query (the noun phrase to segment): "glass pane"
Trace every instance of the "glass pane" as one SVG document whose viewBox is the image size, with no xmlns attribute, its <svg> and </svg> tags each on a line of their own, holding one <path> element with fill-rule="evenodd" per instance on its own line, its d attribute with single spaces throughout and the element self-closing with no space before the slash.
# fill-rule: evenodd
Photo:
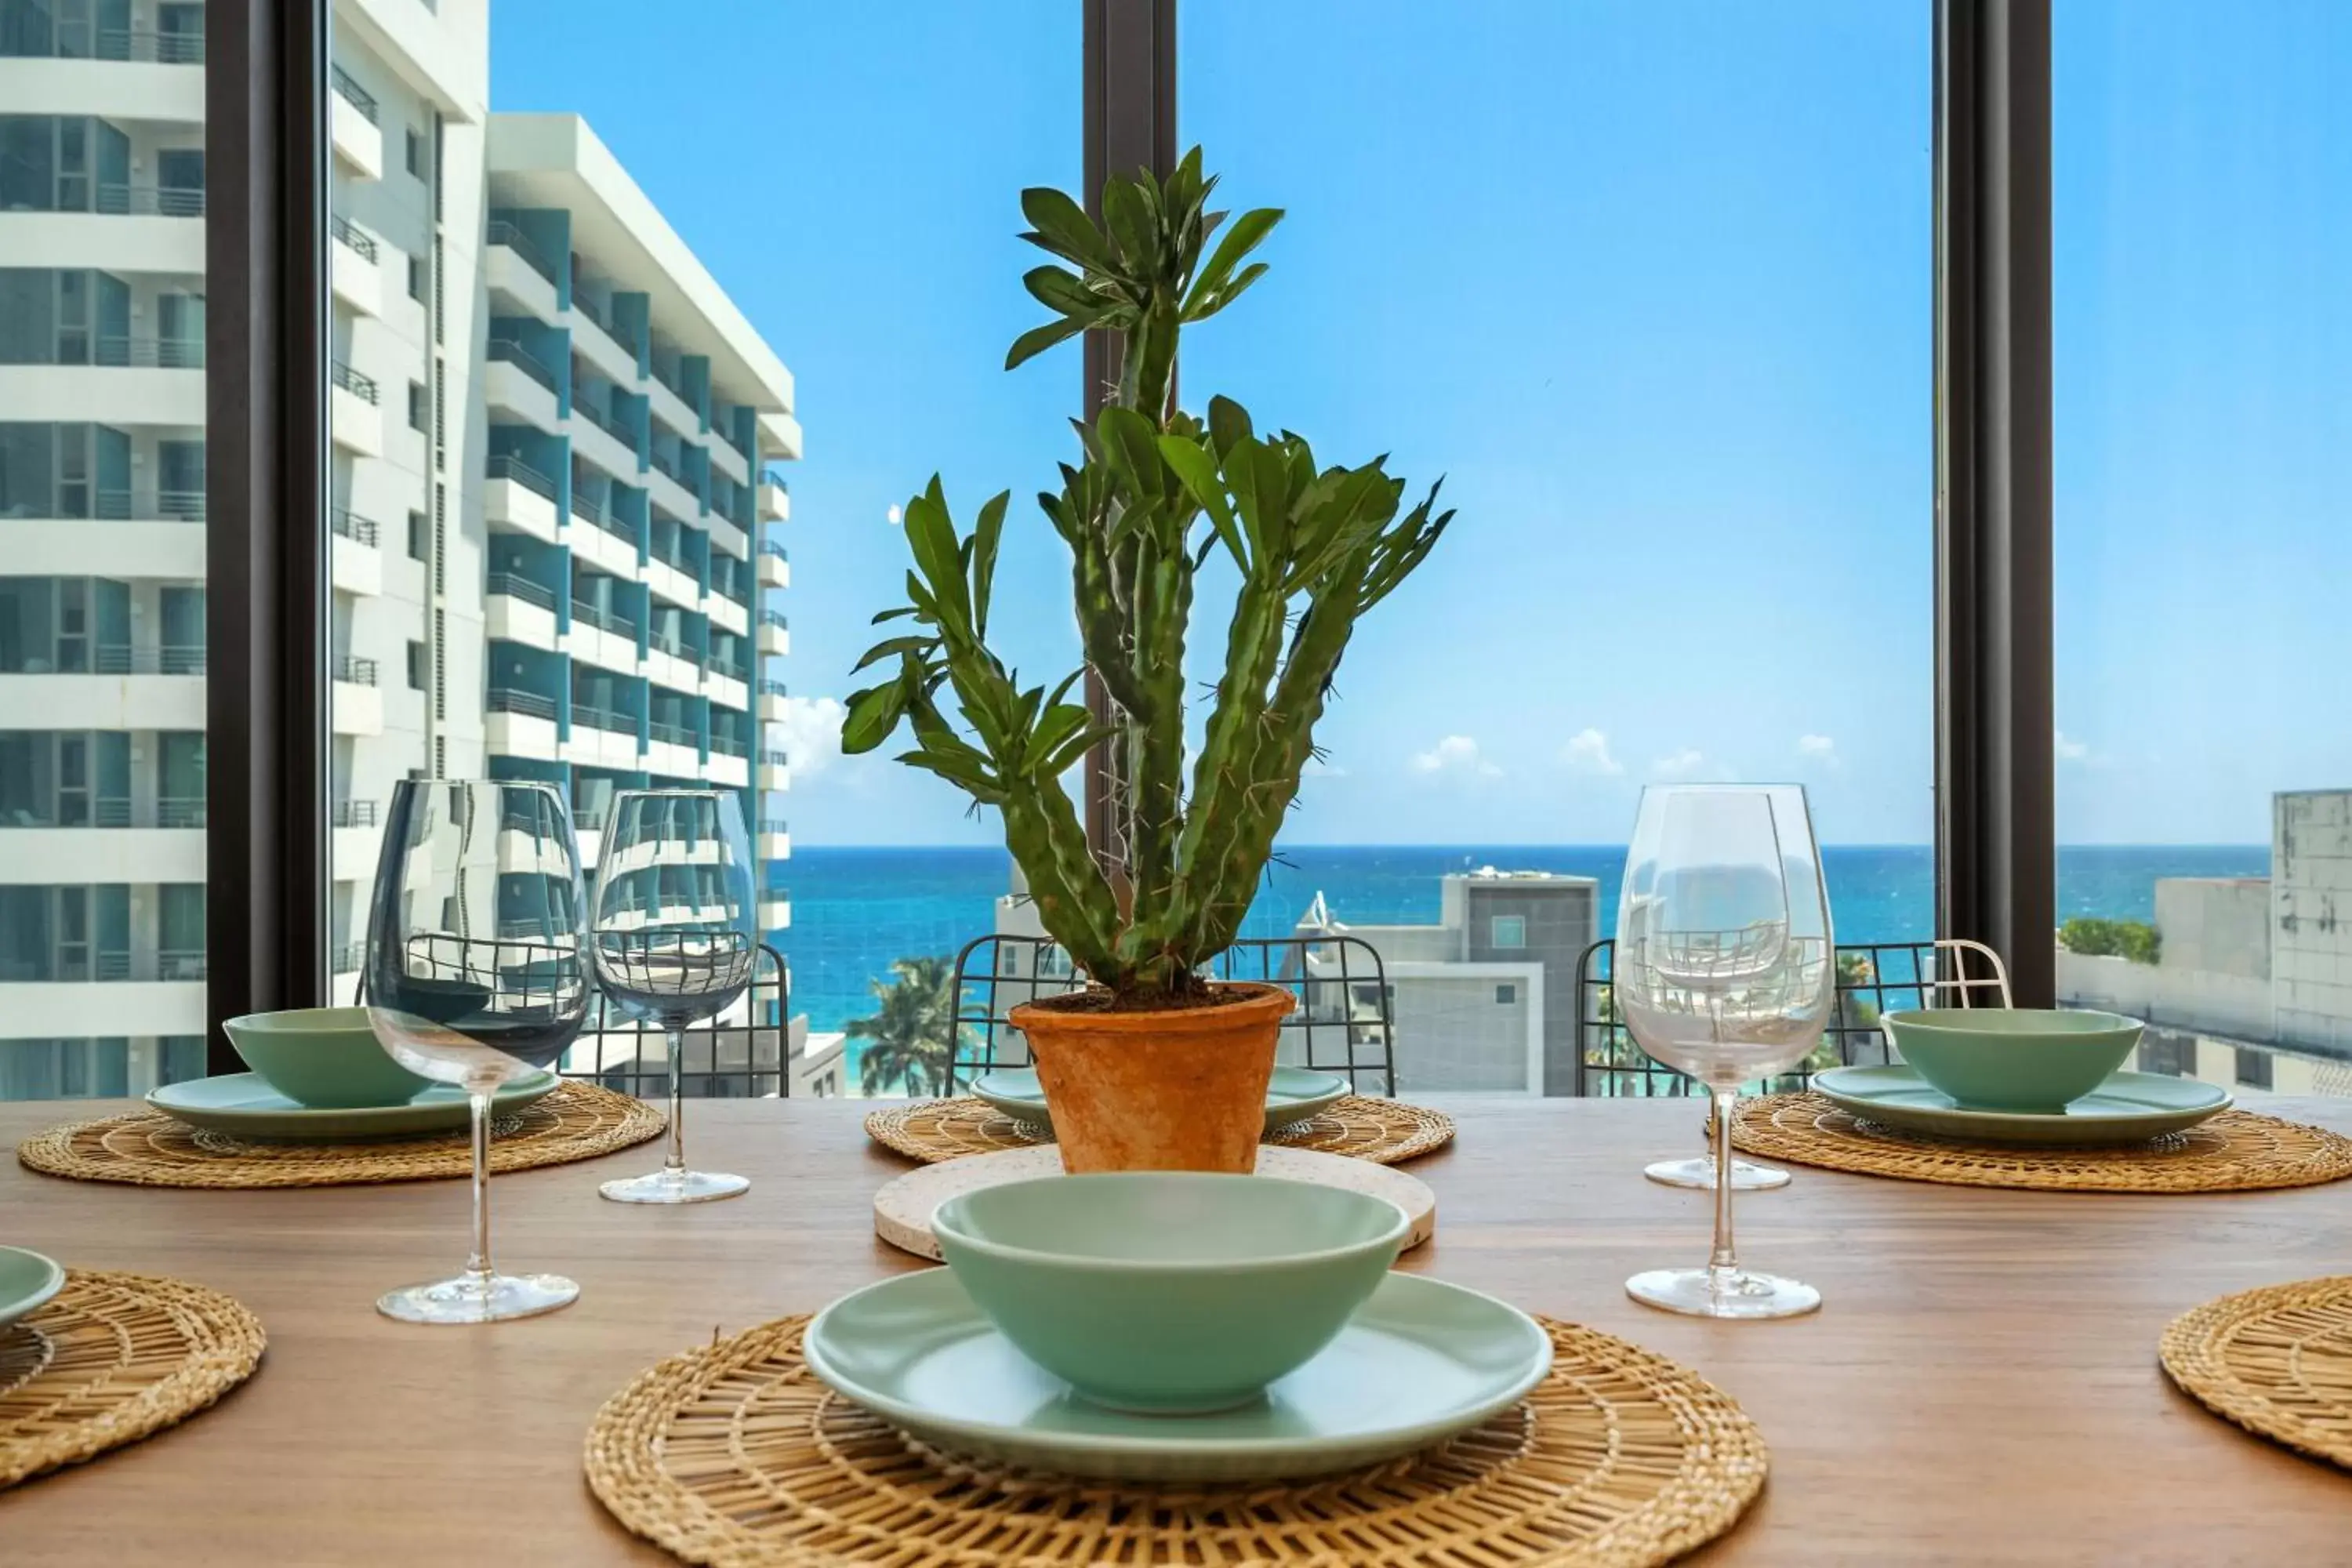
<svg viewBox="0 0 2352 1568">
<path fill-rule="evenodd" d="M 200 759 L 205 717 L 203 283 L 204 74 L 202 47 L 167 50 L 129 8 L 0 2 L 0 50 L 12 85 L 0 124 L 0 1098 L 132 1095 L 203 1071 L 205 861 L 200 763 L 191 786 L 174 766 L 189 745 Z"/>
<path fill-rule="evenodd" d="M 1351 1016 L 1384 1016 L 1404 1086 L 1559 1094 L 1646 1091 L 1673 1079 L 1580 1069 L 1605 995 L 1577 982 L 1586 946 L 1613 931 L 1618 879 L 1641 785 L 1676 780 L 1800 781 L 1811 792 L 1842 944 L 1912 943 L 1932 936 L 1931 5 L 1829 0 L 1766 6 L 1597 3 L 1477 8 L 1440 28 L 1414 4 L 1324 3 L 1189 8 L 1181 33 L 1180 137 L 1225 177 L 1218 205 L 1287 211 L 1260 255 L 1272 270 L 1223 316 L 1190 330 L 1181 391 L 1190 407 L 1220 394 L 1312 440 L 1320 464 L 1389 459 L 1414 501 L 1439 477 L 1458 520 L 1419 572 L 1360 622 L 1318 739 L 1328 755 L 1307 776 L 1245 935 L 1345 934 L 1379 951 L 1389 991 L 1356 986 Z M 1849 974 L 1913 974 L 1908 947 L 1848 954 Z M 1215 669 L 1196 638 L 1196 679 Z"/>
<path fill-rule="evenodd" d="M 2257 0 L 2229 7 L 2137 0 L 2061 0 L 2055 13 L 2056 775 L 2060 996 L 2148 1019 L 2138 1067 L 2208 1079 L 2246 1093 L 2352 1092 L 2352 924 L 2335 918 L 2352 879 L 2352 733 L 2337 694 L 2351 643 L 2342 586 L 2352 578 L 2352 405 L 2342 390 L 2352 347 L 2352 102 L 2343 92 L 2343 63 L 2352 57 L 2352 12 L 2336 5 Z"/>
</svg>

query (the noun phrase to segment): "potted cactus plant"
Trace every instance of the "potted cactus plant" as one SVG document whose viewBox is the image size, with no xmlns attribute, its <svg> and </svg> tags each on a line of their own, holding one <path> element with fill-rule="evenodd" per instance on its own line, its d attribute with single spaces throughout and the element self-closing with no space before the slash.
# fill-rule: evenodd
<svg viewBox="0 0 2352 1568">
<path fill-rule="evenodd" d="M 1023 193 L 1028 241 L 1062 261 L 1026 273 L 1026 289 L 1056 316 L 1014 342 L 1007 369 L 1079 332 L 1101 329 L 1117 340 L 1118 383 L 1038 509 L 1067 547 L 1085 666 L 1052 688 L 1024 685 L 989 647 L 990 614 L 1009 495 L 998 493 L 960 531 L 936 477 L 901 514 L 912 561 L 905 604 L 874 617 L 910 623 L 860 660 L 887 677 L 848 699 L 843 749 L 870 752 L 905 725 L 914 743 L 898 760 L 942 776 L 998 814 L 1043 925 L 1090 980 L 1087 989 L 1016 1007 L 1012 1021 L 1027 1036 L 1068 1169 L 1253 1169 L 1279 1024 L 1295 1001 L 1285 987 L 1211 982 L 1202 971 L 1236 938 L 1314 748 L 1314 730 L 1357 622 L 1424 560 L 1453 516 L 1436 511 L 1437 487 L 1412 507 L 1381 458 L 1357 467 L 1322 467 L 1301 436 L 1259 433 L 1244 408 L 1216 396 L 1202 417 L 1178 406 L 1174 376 L 1180 331 L 1232 305 L 1267 268 L 1247 259 L 1283 215 L 1257 208 L 1226 226 L 1195 148 L 1163 182 L 1146 174 L 1106 184 L 1099 227 L 1067 194 L 1044 187 Z M 1197 573 L 1221 552 L 1238 574 L 1212 701 L 1187 769 L 1188 652 Z M 1062 778 L 1096 744 L 1105 745 L 1114 789 L 1115 842 L 1099 859 Z M 1076 694 L 1088 668 L 1109 699 L 1101 719 Z"/>
</svg>

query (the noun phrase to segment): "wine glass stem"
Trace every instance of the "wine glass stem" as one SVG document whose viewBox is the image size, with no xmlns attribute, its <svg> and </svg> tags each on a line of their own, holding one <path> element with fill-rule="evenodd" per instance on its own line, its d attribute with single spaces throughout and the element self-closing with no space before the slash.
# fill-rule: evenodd
<svg viewBox="0 0 2352 1568">
<path fill-rule="evenodd" d="M 1737 1267 L 1733 1243 L 1732 1204 L 1734 1189 L 1732 1136 L 1733 1118 L 1738 1091 L 1737 1088 L 1712 1090 L 1716 1132 L 1714 1149 L 1716 1165 L 1714 1239 L 1709 1268 L 1718 1272 L 1733 1271 Z"/>
<path fill-rule="evenodd" d="M 683 1106 L 682 1083 L 683 1028 L 674 1027 L 667 1030 L 668 1041 L 667 1055 L 669 1112 L 667 1152 L 664 1173 L 673 1177 L 682 1176 L 686 1169 L 683 1150 Z"/>
<path fill-rule="evenodd" d="M 466 1272 L 472 1279 L 487 1281 L 492 1272 L 489 1235 L 490 1221 L 488 1185 L 492 1099 L 488 1092 L 469 1091 L 471 1120 L 473 1244 Z"/>
</svg>

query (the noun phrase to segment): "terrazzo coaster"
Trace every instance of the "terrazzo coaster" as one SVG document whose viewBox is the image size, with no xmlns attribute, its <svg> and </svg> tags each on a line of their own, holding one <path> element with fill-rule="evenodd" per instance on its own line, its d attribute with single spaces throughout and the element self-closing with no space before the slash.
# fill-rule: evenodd
<svg viewBox="0 0 2352 1568">
<path fill-rule="evenodd" d="M 1057 1149 L 1049 1145 L 975 1155 L 925 1166 L 891 1180 L 877 1191 L 874 1202 L 876 1233 L 887 1243 L 925 1258 L 940 1261 L 941 1254 L 929 1218 L 941 1202 L 958 1194 L 1011 1182 L 1064 1174 Z M 1435 1234 L 1435 1194 L 1426 1184 L 1404 1172 L 1346 1156 L 1268 1145 L 1260 1148 L 1256 1174 L 1314 1183 L 1387 1198 L 1405 1212 L 1411 1226 L 1402 1249 L 1418 1246 Z"/>
</svg>

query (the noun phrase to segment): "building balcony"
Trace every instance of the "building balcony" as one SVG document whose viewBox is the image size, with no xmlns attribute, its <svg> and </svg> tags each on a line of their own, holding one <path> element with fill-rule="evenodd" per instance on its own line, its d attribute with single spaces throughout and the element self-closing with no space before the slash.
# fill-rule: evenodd
<svg viewBox="0 0 2352 1568">
<path fill-rule="evenodd" d="M 145 189 L 136 205 L 149 207 L 146 212 L 13 210 L 0 212 L 0 252 L 15 263 L 75 270 L 94 269 L 121 275 L 150 273 L 201 275 L 205 268 L 203 221 L 153 210 L 167 196 L 193 195 L 201 203 L 201 194 Z M 100 187 L 128 195 L 129 186 Z"/>
<path fill-rule="evenodd" d="M 782 819 L 762 819 L 759 825 L 756 850 L 757 858 L 763 861 L 772 861 L 790 858 L 791 844 L 788 823 Z"/>
<path fill-rule="evenodd" d="M 663 739 L 663 733 L 670 727 L 656 724 L 656 737 L 648 740 L 645 752 L 645 767 L 651 773 L 676 779 L 698 779 L 703 775 L 702 756 L 690 732 L 672 732 Z"/>
<path fill-rule="evenodd" d="M 355 37 L 426 102 L 460 123 L 479 124 L 488 98 L 486 54 L 478 47 L 468 49 L 464 26 L 453 26 L 450 7 L 432 0 L 347 0 L 334 16 L 336 34 Z"/>
<path fill-rule="evenodd" d="M 783 614 L 771 610 L 762 610 L 758 615 L 757 652 L 763 658 L 787 656 L 790 651 L 789 626 Z"/>
<path fill-rule="evenodd" d="M 566 542 L 575 558 L 623 580 L 636 581 L 642 562 L 635 528 L 590 494 L 575 480 L 571 504 L 572 517 L 576 525 L 567 530 Z"/>
<path fill-rule="evenodd" d="M 518 342 L 509 339 L 493 338 L 487 343 L 482 388 L 487 407 L 510 414 L 549 435 L 563 432 L 554 373 Z"/>
<path fill-rule="evenodd" d="M 641 661 L 638 624 L 624 616 L 604 610 L 575 598 L 571 608 L 569 627 L 564 636 L 563 651 L 573 658 L 625 676 L 636 677 Z"/>
<path fill-rule="evenodd" d="M 203 345 L 147 339 L 100 339 L 97 363 L 0 365 L 0 423 L 96 423 L 118 428 L 137 426 L 203 426 L 206 419 Z"/>
<path fill-rule="evenodd" d="M 356 178 L 380 181 L 383 171 L 383 136 L 379 124 L 381 113 L 377 101 L 339 66 L 331 68 L 331 139 L 334 154 Z"/>
<path fill-rule="evenodd" d="M 655 557 L 648 560 L 641 569 L 640 577 L 655 595 L 683 609 L 699 612 L 703 595 L 700 584 L 690 574 L 671 563 Z"/>
<path fill-rule="evenodd" d="M 373 521 L 355 515 L 346 508 L 337 507 L 330 510 L 331 543 L 331 582 L 336 591 L 369 597 L 382 593 L 382 563 L 378 526 Z"/>
<path fill-rule="evenodd" d="M 96 116 L 118 122 L 143 121 L 173 126 L 201 126 L 205 117 L 203 36 L 58 24 L 49 51 L 30 58 L 14 53 L 0 59 L 0 103 L 21 114 Z"/>
<path fill-rule="evenodd" d="M 791 904 L 788 895 L 771 890 L 762 893 L 759 904 L 759 920 L 761 931 L 787 931 L 791 925 Z"/>
<path fill-rule="evenodd" d="M 13 1037 L 77 1038 L 90 1035 L 93 1017 L 104 1017 L 109 1033 L 129 1037 L 204 1035 L 208 1028 L 201 955 L 173 954 L 167 966 L 162 954 L 142 954 L 100 956 L 127 958 L 130 973 L 122 978 L 85 981 L 0 983 L 0 1016 L 6 1016 Z"/>
<path fill-rule="evenodd" d="M 791 510 L 788 488 L 783 482 L 773 478 L 763 476 L 757 487 L 755 496 L 755 512 L 761 521 L 770 522 L 786 522 L 790 521 Z"/>
<path fill-rule="evenodd" d="M 541 584 L 510 573 L 490 573 L 486 579 L 485 631 L 489 638 L 509 641 L 550 652 L 561 651 L 556 594 Z"/>
<path fill-rule="evenodd" d="M 791 577 L 788 556 L 784 546 L 772 539 L 761 541 L 757 560 L 758 574 L 756 579 L 761 589 L 789 589 Z"/>
<path fill-rule="evenodd" d="M 790 789 L 790 770 L 786 752 L 771 749 L 760 754 L 756 786 L 763 792 L 784 792 Z"/>
<path fill-rule="evenodd" d="M 522 315 L 554 325 L 560 321 L 561 310 L 556 285 L 531 258 L 537 254 L 526 237 L 510 224 L 493 220 L 488 227 L 488 242 L 483 259 L 484 281 L 499 313 Z"/>
<path fill-rule="evenodd" d="M 331 879 L 346 882 L 372 882 L 381 852 L 382 830 L 374 801 L 344 801 L 333 802 L 331 832 Z"/>
<path fill-rule="evenodd" d="M 704 777 L 713 787 L 739 789 L 748 786 L 751 769 L 748 760 L 714 748 L 704 762 Z"/>
<path fill-rule="evenodd" d="M 715 588 L 703 601 L 702 607 L 712 627 L 740 637 L 749 636 L 751 613 L 747 605 Z"/>
<path fill-rule="evenodd" d="M 488 693 L 485 734 L 486 747 L 491 753 L 549 762 L 557 761 L 561 753 L 558 737 L 557 705 L 553 699 L 523 689 L 492 687 Z"/>
<path fill-rule="evenodd" d="M 331 286 L 334 297 L 360 313 L 377 319 L 383 316 L 382 262 L 384 247 L 373 235 L 336 213 L 330 221 L 333 241 L 331 260 Z"/>
<path fill-rule="evenodd" d="M 553 480 L 510 456 L 497 456 L 488 459 L 483 494 L 486 522 L 492 531 L 522 533 L 549 543 L 558 542 L 559 524 Z"/>
<path fill-rule="evenodd" d="M 563 324 L 570 328 L 574 349 L 616 385 L 634 386 L 641 377 L 635 354 L 621 343 L 611 331 L 594 315 L 578 307 L 575 296 L 575 306 Z"/>
<path fill-rule="evenodd" d="M 667 470 L 657 458 L 641 479 L 654 505 L 675 517 L 692 519 L 702 515 L 700 500 L 677 476 Z"/>
<path fill-rule="evenodd" d="M 618 420 L 575 399 L 561 431 L 571 438 L 574 454 L 590 461 L 614 478 L 633 485 L 642 482 L 634 437 Z"/>
<path fill-rule="evenodd" d="M 714 471 L 725 476 L 740 487 L 751 483 L 751 468 L 747 457 L 715 427 L 708 435 L 707 448 Z"/>
<path fill-rule="evenodd" d="M 330 434 L 334 444 L 358 455 L 381 458 L 383 452 L 383 430 L 379 384 L 338 359 L 331 365 Z"/>
<path fill-rule="evenodd" d="M 0 556 L 9 573 L 19 575 L 72 577 L 120 575 L 128 561 L 137 563 L 137 575 L 178 581 L 203 581 L 206 572 L 205 531 L 187 522 L 202 523 L 204 509 L 202 492 L 172 492 L 138 498 L 127 490 L 99 492 L 98 518 L 11 518 L 0 521 Z M 194 513 L 183 521 L 178 512 Z"/>
<path fill-rule="evenodd" d="M 378 682 L 378 667 L 375 659 L 346 655 L 334 659 L 331 694 L 331 723 L 333 733 L 358 736 L 380 736 L 383 728 L 383 702 Z"/>
<path fill-rule="evenodd" d="M 143 657 L 125 661 L 143 668 L 100 673 L 0 674 L 0 730 L 203 730 L 206 722 L 203 652 L 200 648 L 170 661 L 169 670 L 155 657 L 155 648 L 120 650 Z"/>
<path fill-rule="evenodd" d="M 770 679 L 762 679 L 758 683 L 758 699 L 757 718 L 763 723 L 780 723 L 785 721 L 789 713 L 789 699 L 786 683 Z"/>
<path fill-rule="evenodd" d="M 97 814 L 100 824 L 111 818 L 120 825 L 61 826 L 0 826 L 0 883 L 17 885 L 71 885 L 204 881 L 206 861 L 202 800 L 146 802 L 145 822 L 133 826 L 130 802 L 103 802 L 119 809 Z"/>
<path fill-rule="evenodd" d="M 637 388 L 647 395 L 654 417 L 667 426 L 681 439 L 691 439 L 700 426 L 699 416 L 678 390 L 662 378 L 663 373 L 657 363 L 654 374 Z"/>
<path fill-rule="evenodd" d="M 745 682 L 723 668 L 709 665 L 702 670 L 701 691 L 713 704 L 736 712 L 746 711 L 749 699 L 748 688 Z"/>
<path fill-rule="evenodd" d="M 801 427 L 792 414 L 769 410 L 761 412 L 758 421 L 761 447 L 764 457 L 787 460 L 798 460 L 803 455 L 803 438 Z"/>
<path fill-rule="evenodd" d="M 704 519 L 712 548 L 740 561 L 749 562 L 751 554 L 751 540 L 747 532 L 730 519 L 713 512 Z"/>
<path fill-rule="evenodd" d="M 628 771 L 639 770 L 643 766 L 638 738 L 638 721 L 633 715 L 604 710 L 577 700 L 572 704 L 571 728 L 563 746 L 563 760 L 575 763 Z"/>
<path fill-rule="evenodd" d="M 681 644 L 675 650 L 665 648 L 656 641 L 649 639 L 644 660 L 644 675 L 656 683 L 684 695 L 695 695 L 701 690 L 702 671 L 698 659 Z"/>
</svg>

